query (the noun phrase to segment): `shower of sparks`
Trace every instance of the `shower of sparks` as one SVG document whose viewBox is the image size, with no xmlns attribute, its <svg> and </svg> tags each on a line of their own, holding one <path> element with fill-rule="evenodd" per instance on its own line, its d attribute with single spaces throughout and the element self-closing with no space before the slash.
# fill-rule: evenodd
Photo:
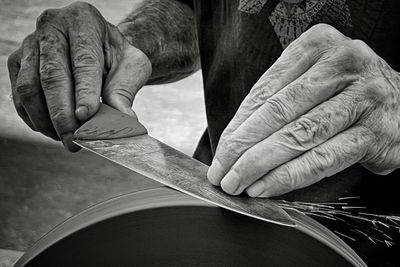
<svg viewBox="0 0 400 267">
<path fill-rule="evenodd" d="M 355 205 L 349 205 L 348 203 L 361 198 L 358 196 L 340 197 L 337 202 L 330 202 L 316 203 L 299 201 L 289 202 L 291 201 L 280 200 L 277 202 L 280 207 L 287 209 L 292 209 L 306 215 L 339 222 L 345 224 L 345 232 L 334 230 L 337 235 L 353 241 L 356 241 L 360 236 L 368 239 L 373 245 L 381 244 L 385 245 L 389 248 L 395 245 L 393 237 L 388 233 L 395 229 L 400 235 L 400 216 L 370 213 L 366 212 L 367 207 Z"/>
</svg>

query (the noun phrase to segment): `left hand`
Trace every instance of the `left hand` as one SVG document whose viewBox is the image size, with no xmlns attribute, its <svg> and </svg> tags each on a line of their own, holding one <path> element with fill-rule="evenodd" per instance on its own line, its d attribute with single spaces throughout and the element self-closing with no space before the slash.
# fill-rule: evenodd
<svg viewBox="0 0 400 267">
<path fill-rule="evenodd" d="M 208 179 L 215 185 L 220 185 L 226 193 L 237 195 L 245 191 L 252 197 L 270 197 L 308 186 L 324 178 L 332 175 L 358 162 L 374 173 L 387 174 L 400 167 L 400 75 L 362 41 L 349 39 L 329 25 L 319 24 L 304 33 L 285 50 L 277 61 L 263 75 L 244 100 L 236 114 L 222 135 L 212 164 L 208 173 Z"/>
</svg>

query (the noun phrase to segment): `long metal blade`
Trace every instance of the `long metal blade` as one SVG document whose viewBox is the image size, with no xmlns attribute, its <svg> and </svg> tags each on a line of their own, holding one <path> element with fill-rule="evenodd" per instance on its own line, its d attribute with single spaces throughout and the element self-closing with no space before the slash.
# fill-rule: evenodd
<svg viewBox="0 0 400 267">
<path fill-rule="evenodd" d="M 170 187 L 192 196 L 212 203 L 219 206 L 239 213 L 266 221 L 288 226 L 295 226 L 294 222 L 287 213 L 272 200 L 266 199 L 257 199 L 239 196 L 231 196 L 224 193 L 221 189 L 210 184 L 207 180 L 206 176 L 208 167 L 202 163 L 184 154 L 153 138 L 146 134 L 140 136 L 107 140 L 75 140 L 74 142 L 80 146 L 134 171 Z"/>
</svg>

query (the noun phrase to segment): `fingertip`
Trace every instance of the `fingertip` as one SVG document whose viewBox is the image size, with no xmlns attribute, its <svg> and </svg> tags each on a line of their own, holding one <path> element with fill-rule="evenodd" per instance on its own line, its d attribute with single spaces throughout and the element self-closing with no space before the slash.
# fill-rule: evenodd
<svg viewBox="0 0 400 267">
<path fill-rule="evenodd" d="M 236 172 L 232 171 L 231 171 L 222 179 L 221 183 L 221 187 L 225 192 L 229 194 L 236 195 L 239 193 L 238 191 L 240 187 L 240 179 Z"/>
<path fill-rule="evenodd" d="M 65 133 L 67 134 L 63 134 L 61 137 L 62 142 L 66 149 L 67 149 L 71 152 L 76 152 L 80 150 L 81 148 L 77 145 L 73 143 L 74 138 L 72 133 Z"/>
<path fill-rule="evenodd" d="M 381 176 L 385 176 L 388 175 L 394 171 L 394 169 L 389 169 L 387 170 L 378 171 L 374 172 L 374 173 Z"/>
<path fill-rule="evenodd" d="M 264 190 L 263 193 L 262 193 L 256 197 L 261 198 L 269 198 L 281 195 L 284 193 L 280 194 L 275 194 L 267 190 Z"/>
<path fill-rule="evenodd" d="M 268 198 L 277 196 L 282 195 L 293 190 L 285 185 L 283 184 L 285 184 L 282 180 L 279 182 L 271 176 L 267 175 L 263 179 L 258 181 L 263 183 L 263 188 L 262 192 L 256 197 L 263 198 Z"/>
<path fill-rule="evenodd" d="M 246 192 L 249 196 L 254 198 L 259 196 L 264 192 L 265 186 L 263 181 L 261 180 L 259 180 L 252 185 L 246 189 Z"/>
<path fill-rule="evenodd" d="M 89 110 L 87 106 L 78 106 L 75 112 L 76 118 L 80 121 L 86 121 L 89 117 Z"/>
<path fill-rule="evenodd" d="M 208 170 L 207 175 L 208 180 L 214 185 L 219 186 L 222 178 L 223 178 L 225 172 L 222 166 L 219 162 L 218 160 L 214 160 Z"/>
<path fill-rule="evenodd" d="M 126 114 L 135 118 L 137 118 L 137 116 L 135 112 L 129 107 L 123 107 L 122 110 L 122 112 Z"/>
<path fill-rule="evenodd" d="M 122 98 L 116 94 L 112 94 L 103 98 L 105 104 L 107 104 L 112 107 L 126 114 L 135 118 L 137 118 L 137 117 L 136 113 L 132 110 L 131 105 L 132 107 L 132 103 L 131 101 L 124 98 Z"/>
</svg>

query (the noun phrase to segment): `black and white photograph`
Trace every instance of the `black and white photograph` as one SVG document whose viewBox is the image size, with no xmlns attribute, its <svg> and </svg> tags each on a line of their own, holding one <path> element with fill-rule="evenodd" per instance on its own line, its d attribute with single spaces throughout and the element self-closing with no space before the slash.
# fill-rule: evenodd
<svg viewBox="0 0 400 267">
<path fill-rule="evenodd" d="M 66 0 L 0 0 L 0 267 L 120 267 L 210 266 L 333 267 L 358 266 L 400 267 L 400 1 L 396 0 Z"/>
</svg>

